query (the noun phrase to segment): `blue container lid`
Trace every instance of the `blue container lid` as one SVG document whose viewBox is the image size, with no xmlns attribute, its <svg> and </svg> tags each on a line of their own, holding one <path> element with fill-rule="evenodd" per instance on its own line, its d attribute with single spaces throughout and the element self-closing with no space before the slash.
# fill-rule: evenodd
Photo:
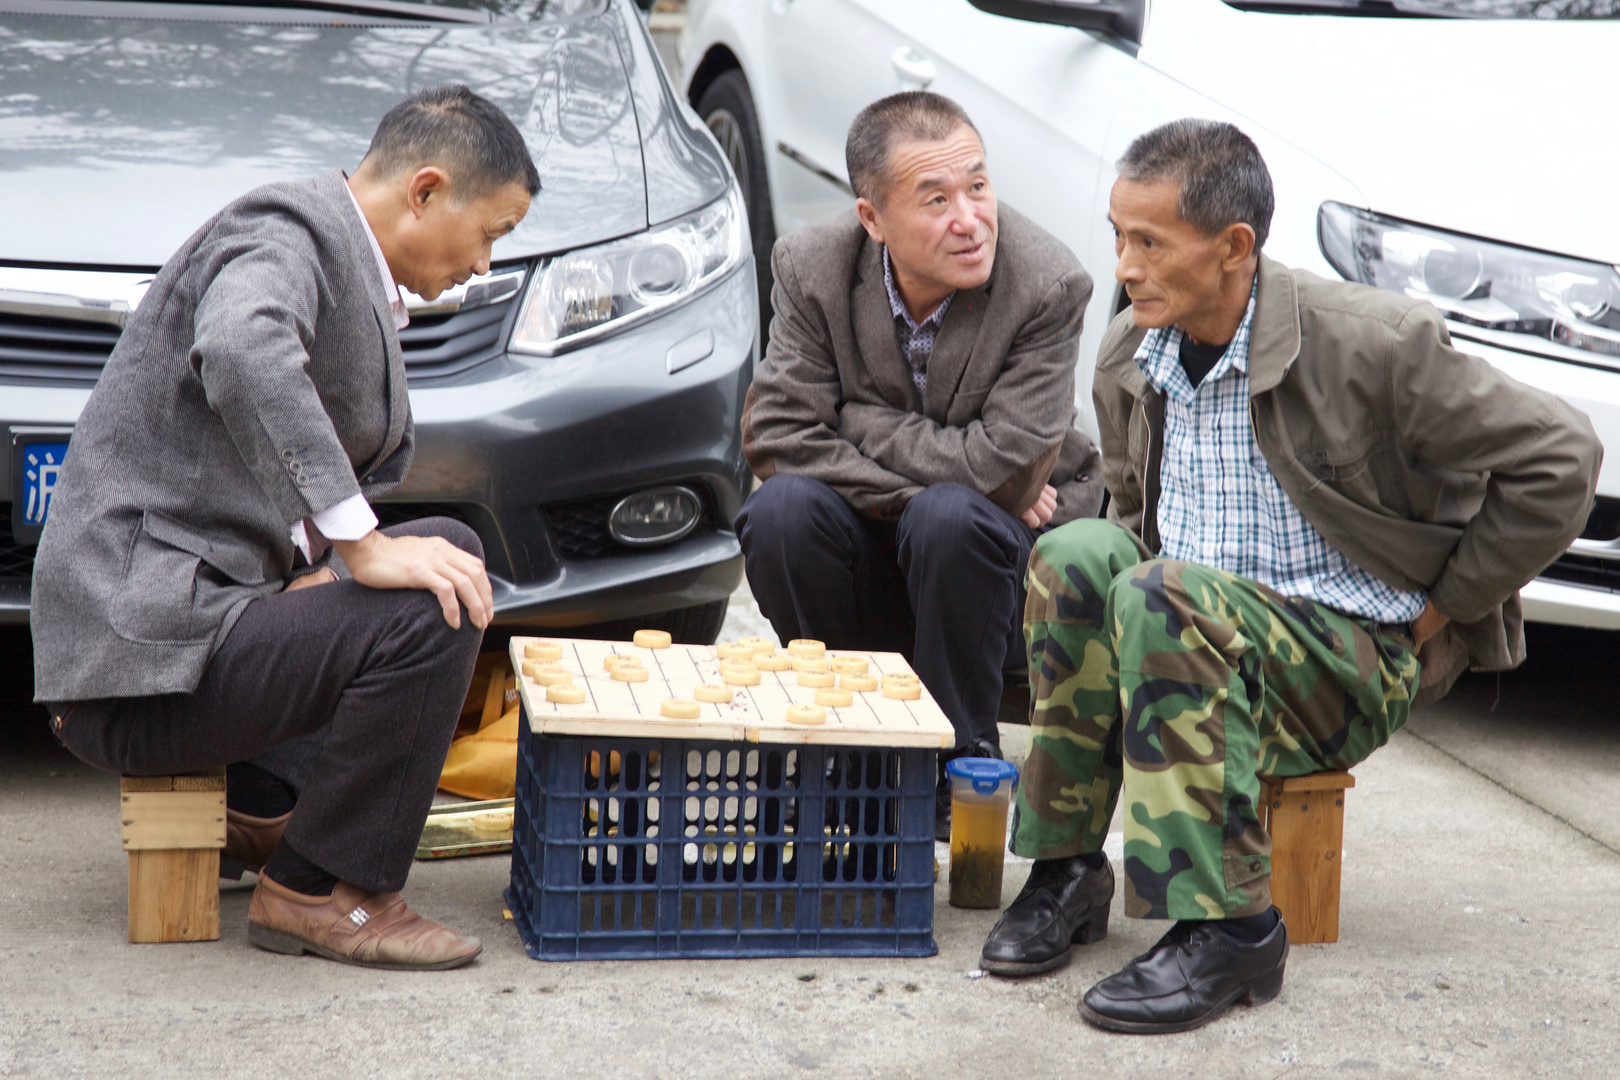
<svg viewBox="0 0 1620 1080">
<path fill-rule="evenodd" d="M 965 778 L 971 782 L 976 793 L 983 795 L 992 794 L 1005 780 L 1016 782 L 1019 775 L 1018 769 L 1008 761 L 994 758 L 972 757 L 958 757 L 947 763 L 946 770 L 948 776 Z"/>
</svg>

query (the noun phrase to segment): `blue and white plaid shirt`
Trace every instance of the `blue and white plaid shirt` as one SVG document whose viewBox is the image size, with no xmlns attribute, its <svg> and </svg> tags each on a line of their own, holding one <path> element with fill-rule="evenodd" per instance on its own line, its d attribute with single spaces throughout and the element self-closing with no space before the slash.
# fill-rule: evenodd
<svg viewBox="0 0 1620 1080">
<path fill-rule="evenodd" d="M 886 244 L 883 249 L 884 281 L 892 312 L 896 321 L 897 342 L 911 370 L 912 379 L 920 401 L 926 398 L 927 366 L 945 315 L 954 296 L 954 291 L 920 322 L 913 320 L 898 290 Z"/>
<path fill-rule="evenodd" d="M 1309 599 L 1347 614 L 1383 623 L 1409 623 L 1426 607 L 1426 592 L 1396 590 L 1347 560 L 1308 522 L 1276 480 L 1255 441 L 1249 411 L 1248 345 L 1255 301 L 1252 291 L 1247 313 L 1223 356 L 1195 390 L 1180 363 L 1181 331 L 1174 327 L 1150 330 L 1134 355 L 1137 366 L 1166 400 L 1164 443 L 1157 514 L 1162 557 L 1203 564 L 1260 582 L 1285 596 Z"/>
</svg>

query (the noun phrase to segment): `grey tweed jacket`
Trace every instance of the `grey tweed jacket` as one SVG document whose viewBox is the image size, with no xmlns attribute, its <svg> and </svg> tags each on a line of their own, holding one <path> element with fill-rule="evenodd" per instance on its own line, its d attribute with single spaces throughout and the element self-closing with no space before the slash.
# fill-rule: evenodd
<svg viewBox="0 0 1620 1080">
<path fill-rule="evenodd" d="M 1083 317 L 1093 282 L 1067 246 L 1002 202 L 995 263 L 986 285 L 957 293 L 946 313 L 927 366 L 927 400 L 920 400 L 899 347 L 884 281 L 880 246 L 869 239 L 854 211 L 779 239 L 773 252 L 773 318 L 768 349 L 749 390 L 742 421 L 745 454 L 756 476 L 802 473 L 828 484 L 859 512 L 878 519 L 897 519 L 910 499 L 931 484 L 954 482 L 976 490 L 1013 515 L 1031 506 L 1046 482 L 1059 492 L 1053 525 L 1097 514 L 1104 491 L 1101 459 L 1093 442 L 1075 426 L 1074 380 Z"/>
<path fill-rule="evenodd" d="M 49 703 L 193 691 L 213 653 L 248 602 L 283 588 L 295 565 L 289 526 L 360 492 L 374 498 L 400 482 L 410 467 L 414 443 L 402 353 L 368 238 L 339 171 L 306 182 L 269 185 L 246 194 L 200 228 L 162 269 L 126 328 L 78 422 L 37 554 L 31 594 L 37 700 Z"/>
</svg>

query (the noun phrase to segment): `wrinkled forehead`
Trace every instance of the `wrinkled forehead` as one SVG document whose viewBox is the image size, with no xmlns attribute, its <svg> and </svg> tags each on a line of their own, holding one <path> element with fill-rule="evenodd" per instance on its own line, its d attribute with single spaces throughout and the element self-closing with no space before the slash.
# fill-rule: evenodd
<svg viewBox="0 0 1620 1080">
<path fill-rule="evenodd" d="M 1124 230 L 1136 226 L 1172 227 L 1178 224 L 1186 225 L 1179 212 L 1180 182 L 1174 179 L 1160 178 L 1149 180 L 1135 180 L 1121 177 L 1116 180 L 1110 193 L 1108 216 L 1115 228 Z"/>
<path fill-rule="evenodd" d="M 982 143 L 970 127 L 961 126 L 948 139 L 935 141 L 907 139 L 896 142 L 890 153 L 889 170 L 893 180 L 893 191 L 913 192 L 963 183 L 988 173 Z"/>
</svg>

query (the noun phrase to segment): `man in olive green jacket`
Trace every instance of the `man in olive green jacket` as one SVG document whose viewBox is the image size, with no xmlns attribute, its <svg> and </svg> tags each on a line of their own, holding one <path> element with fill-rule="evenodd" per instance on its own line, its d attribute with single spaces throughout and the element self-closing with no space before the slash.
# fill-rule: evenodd
<svg viewBox="0 0 1620 1080">
<path fill-rule="evenodd" d="M 1182 1031 L 1205 1024 L 1233 1002 L 1264 1003 L 1281 990 L 1288 934 L 1269 895 L 1271 840 L 1258 819 L 1259 779 L 1349 768 L 1387 741 L 1415 705 L 1441 697 L 1464 668 L 1506 670 L 1525 656 L 1518 591 L 1579 535 L 1591 507 L 1602 449 L 1583 413 L 1453 348 L 1441 316 L 1429 303 L 1288 268 L 1261 255 L 1273 204 L 1269 174 L 1253 143 L 1232 125 L 1186 120 L 1145 133 L 1127 150 L 1110 202 L 1121 280 L 1132 303 L 1104 335 L 1093 384 L 1110 501 L 1107 521 L 1078 521 L 1040 537 L 1031 556 L 1025 622 L 1031 666 L 1032 747 L 1018 794 L 1013 851 L 1037 860 L 1025 887 L 987 939 L 981 966 L 1004 976 L 1047 970 L 1067 960 L 1070 945 L 1105 935 L 1114 876 L 1100 848 L 1123 790 L 1127 916 L 1178 920 L 1157 946 L 1087 992 L 1079 1009 L 1097 1027 L 1139 1033 Z"/>
</svg>

